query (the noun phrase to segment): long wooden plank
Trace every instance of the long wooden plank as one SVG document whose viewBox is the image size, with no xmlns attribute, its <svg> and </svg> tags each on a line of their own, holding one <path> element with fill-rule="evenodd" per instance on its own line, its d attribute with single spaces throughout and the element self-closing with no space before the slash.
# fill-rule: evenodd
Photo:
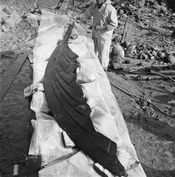
<svg viewBox="0 0 175 177">
<path fill-rule="evenodd" d="M 2 83 L 0 87 L 0 103 L 2 102 L 4 98 L 14 81 L 17 75 L 21 69 L 26 60 L 28 55 L 27 52 L 25 52 L 19 56 L 9 68 L 8 71 L 8 75 L 3 77 L 2 76 L 2 80 L 1 84 Z"/>
</svg>

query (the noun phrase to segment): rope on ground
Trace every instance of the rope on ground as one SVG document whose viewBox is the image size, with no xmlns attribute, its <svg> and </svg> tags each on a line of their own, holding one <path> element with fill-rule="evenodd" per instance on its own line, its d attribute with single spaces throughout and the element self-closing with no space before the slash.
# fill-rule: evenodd
<svg viewBox="0 0 175 177">
<path fill-rule="evenodd" d="M 115 88 L 119 90 L 124 93 L 130 97 L 134 99 L 143 102 L 141 103 L 146 103 L 146 106 L 149 107 L 150 106 L 154 109 L 158 111 L 163 114 L 172 118 L 175 118 L 175 116 L 172 115 L 165 112 L 161 110 L 156 106 L 154 105 L 150 99 L 139 97 L 131 94 L 123 90 L 117 86 L 112 82 L 110 80 L 110 84 Z M 137 101 L 136 103 L 140 105 Z"/>
<path fill-rule="evenodd" d="M 25 50 L 24 53 L 20 55 L 10 67 L 9 70 L 9 75 L 7 76 L 5 76 L 1 79 L 6 82 L 0 87 L 0 103 L 2 102 L 8 91 L 12 85 L 16 78 L 16 77 L 20 71 L 27 59 L 28 55 L 28 54 Z"/>
<path fill-rule="evenodd" d="M 167 83 L 175 86 L 175 80 L 171 77 L 167 75 L 153 71 L 152 70 L 148 72 L 149 71 L 130 71 L 124 70 L 126 71 L 118 71 L 120 72 L 115 71 L 118 73 L 125 73 L 132 74 L 145 75 L 145 74 L 152 75 L 156 75 L 164 78 L 164 81 L 167 82 Z M 173 81 L 171 83 L 168 81 L 167 80 Z"/>
</svg>

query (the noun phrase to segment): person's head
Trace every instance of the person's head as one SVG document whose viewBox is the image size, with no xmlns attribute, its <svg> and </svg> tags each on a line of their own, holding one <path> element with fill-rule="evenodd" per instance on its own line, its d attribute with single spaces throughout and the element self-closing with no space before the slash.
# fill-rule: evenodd
<svg viewBox="0 0 175 177">
<path fill-rule="evenodd" d="M 97 6 L 100 8 L 106 0 L 96 0 Z"/>
</svg>

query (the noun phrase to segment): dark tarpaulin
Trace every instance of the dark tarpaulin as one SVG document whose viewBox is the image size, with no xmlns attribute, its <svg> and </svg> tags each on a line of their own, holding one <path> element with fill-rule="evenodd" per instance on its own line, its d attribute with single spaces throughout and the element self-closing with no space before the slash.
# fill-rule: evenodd
<svg viewBox="0 0 175 177">
<path fill-rule="evenodd" d="M 119 161 L 117 157 L 117 145 L 112 141 L 108 138 L 96 131 L 95 130 L 91 121 L 90 116 L 91 111 L 90 108 L 86 102 L 86 100 L 83 96 L 82 88 L 76 83 L 76 70 L 78 63 L 76 60 L 78 57 L 74 52 L 69 49 L 68 44 L 68 40 L 74 25 L 70 25 L 66 34 L 62 42 L 59 43 L 50 58 L 46 70 L 44 78 L 44 86 L 46 98 L 49 106 L 56 120 L 61 128 L 66 131 L 69 136 L 73 141 L 76 145 L 76 146 L 87 154 L 96 162 L 97 162 L 110 171 L 112 174 L 120 176 L 125 175 L 125 169 Z"/>
</svg>

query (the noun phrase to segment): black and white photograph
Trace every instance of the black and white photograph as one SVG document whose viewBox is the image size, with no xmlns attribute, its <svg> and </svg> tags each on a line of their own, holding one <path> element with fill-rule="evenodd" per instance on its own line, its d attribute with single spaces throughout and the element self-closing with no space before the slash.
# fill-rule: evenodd
<svg viewBox="0 0 175 177">
<path fill-rule="evenodd" d="M 0 0 L 0 130 L 0 177 L 175 177 L 175 0 Z"/>
</svg>

